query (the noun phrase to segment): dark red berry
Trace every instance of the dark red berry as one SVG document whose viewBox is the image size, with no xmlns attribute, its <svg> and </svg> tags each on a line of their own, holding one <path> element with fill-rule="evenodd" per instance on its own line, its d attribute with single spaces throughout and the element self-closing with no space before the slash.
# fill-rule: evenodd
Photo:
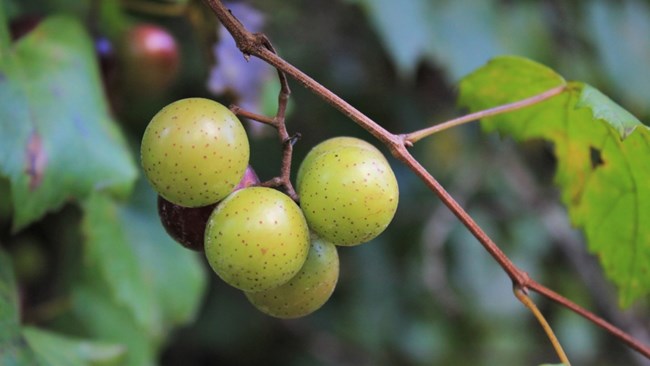
<svg viewBox="0 0 650 366">
<path fill-rule="evenodd" d="M 185 247 L 197 251 L 202 251 L 204 244 L 204 234 L 207 221 L 216 204 L 195 208 L 183 207 L 172 203 L 159 196 L 158 199 L 158 212 L 163 226 L 168 234 L 175 240 Z"/>
<path fill-rule="evenodd" d="M 162 224 L 168 234 L 175 240 L 188 249 L 199 251 L 203 251 L 204 245 L 204 235 L 207 222 L 217 203 L 206 206 L 193 208 L 185 207 L 174 204 L 159 196 L 158 199 L 158 213 Z M 248 166 L 240 182 L 235 188 L 236 190 L 261 183 L 252 167 Z"/>
</svg>

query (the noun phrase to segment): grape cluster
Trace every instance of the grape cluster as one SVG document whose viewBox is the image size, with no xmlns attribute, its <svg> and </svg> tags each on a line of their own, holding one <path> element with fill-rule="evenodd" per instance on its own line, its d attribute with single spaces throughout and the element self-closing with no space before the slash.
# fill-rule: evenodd
<svg viewBox="0 0 650 366">
<path fill-rule="evenodd" d="M 187 248 L 204 252 L 207 261 L 216 274 L 228 284 L 243 291 L 251 304 L 264 313 L 279 318 L 296 318 L 312 313 L 323 305 L 333 293 L 339 274 L 339 260 L 336 247 L 357 245 L 375 238 L 388 226 L 396 211 L 398 200 L 397 181 L 388 163 L 380 151 L 365 141 L 349 137 L 332 138 L 317 145 L 308 153 L 299 168 L 296 187 L 301 198 L 300 205 L 279 190 L 259 186 L 260 181 L 249 163 L 249 144 L 244 128 L 234 114 L 217 102 L 200 98 L 188 98 L 171 103 L 155 115 L 145 130 L 141 147 L 141 161 L 146 176 L 158 193 L 158 212 L 163 226 L 171 237 Z"/>
</svg>

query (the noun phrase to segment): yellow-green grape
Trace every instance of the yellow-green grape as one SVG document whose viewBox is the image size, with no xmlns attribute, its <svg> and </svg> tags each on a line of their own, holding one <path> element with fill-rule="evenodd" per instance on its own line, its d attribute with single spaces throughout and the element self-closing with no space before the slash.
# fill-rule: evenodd
<svg viewBox="0 0 650 366">
<path fill-rule="evenodd" d="M 297 275 L 288 282 L 278 287 L 259 292 L 247 292 L 246 296 L 253 305 L 262 312 L 277 318 L 296 318 L 308 315 L 319 309 L 330 297 L 336 285 L 339 275 L 339 261 L 336 248 L 333 244 L 313 235 L 309 252 L 306 261 Z"/>
<path fill-rule="evenodd" d="M 159 194 L 172 203 L 186 207 L 198 207 L 215 203 L 227 196 L 241 180 L 249 161 L 249 143 L 243 126 L 234 114 L 224 106 L 212 100 L 201 98 L 189 98 L 176 101 L 165 107 L 154 116 L 144 132 L 141 148 L 141 160 L 146 176 Z"/>
<path fill-rule="evenodd" d="M 308 227 L 302 212 L 296 203 L 286 195 L 272 188 L 260 187 L 250 187 L 236 191 L 219 203 L 209 219 L 205 234 L 205 252 L 208 262 L 217 275 L 227 283 L 244 291 L 261 291 L 276 287 L 290 280 L 300 269 L 304 263 L 309 249 L 310 237 Z"/>
<path fill-rule="evenodd" d="M 296 186 L 301 199 L 301 205 L 310 228 L 327 240 L 335 244 L 348 246 L 361 244 L 374 238 L 384 231 L 394 216 L 399 198 L 398 185 L 394 174 L 385 158 L 374 149 L 355 145 L 344 145 L 324 150 L 318 155 L 302 163 L 300 170 L 304 170 L 300 183 Z"/>
<path fill-rule="evenodd" d="M 374 146 L 365 141 L 358 138 L 346 136 L 337 136 L 323 141 L 312 148 L 305 157 L 298 171 L 296 179 L 296 186 L 299 186 L 305 171 L 302 166 L 309 166 L 311 160 L 318 156 L 322 153 L 338 147 L 349 146 L 358 146 L 375 152 L 381 156 L 381 152 Z"/>
</svg>

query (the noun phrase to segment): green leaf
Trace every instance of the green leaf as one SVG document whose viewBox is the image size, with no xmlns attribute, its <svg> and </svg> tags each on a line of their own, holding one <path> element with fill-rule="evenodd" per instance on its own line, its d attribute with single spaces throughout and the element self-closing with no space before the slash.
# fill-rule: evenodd
<svg viewBox="0 0 650 366">
<path fill-rule="evenodd" d="M 13 45 L 9 52 L 0 54 L 0 131 L 0 174 L 10 178 L 12 199 L 15 204 L 13 228 L 17 230 L 40 218 L 45 213 L 56 209 L 67 200 L 85 198 L 92 190 L 107 190 L 124 197 L 130 190 L 137 172 L 124 140 L 116 124 L 111 119 L 102 88 L 91 40 L 78 21 L 64 17 L 53 17 L 44 21 L 33 31 Z"/>
<path fill-rule="evenodd" d="M 122 366 L 154 365 L 157 358 L 157 352 L 160 346 L 160 340 L 152 338 L 148 330 L 142 327 L 133 316 L 131 310 L 116 302 L 111 296 L 109 289 L 105 288 L 96 274 L 92 273 L 92 269 L 88 268 L 82 281 L 74 289 L 72 293 L 72 310 L 75 316 L 83 325 L 85 332 L 89 334 L 96 339 L 122 345 L 126 350 L 126 358 Z"/>
<path fill-rule="evenodd" d="M 126 365 L 153 364 L 164 339 L 174 327 L 191 321 L 196 315 L 206 287 L 206 272 L 196 253 L 189 251 L 173 241 L 164 231 L 157 216 L 156 196 L 145 180 L 140 180 L 130 202 L 122 203 L 101 192 L 91 195 L 83 205 L 84 213 L 82 228 L 85 238 L 84 260 L 80 282 L 73 289 L 73 313 L 87 329 L 88 334 L 94 338 L 122 344 L 128 349 Z"/>
<path fill-rule="evenodd" d="M 602 120 L 613 126 L 618 132 L 622 138 L 626 138 L 636 127 L 644 125 L 632 115 L 598 90 L 588 85 L 584 85 L 580 94 L 580 99 L 576 105 L 577 108 L 584 107 L 591 108 L 594 118 Z"/>
<path fill-rule="evenodd" d="M 573 224 L 584 231 L 589 249 L 598 256 L 606 274 L 619 287 L 619 301 L 623 307 L 650 293 L 650 226 L 646 225 L 650 218 L 650 130 L 625 110 L 593 88 L 583 83 L 571 82 L 564 93 L 531 107 L 483 120 L 482 125 L 485 131 L 497 131 L 518 141 L 542 138 L 553 142 L 558 163 L 555 180 L 562 190 L 561 197 L 568 210 Z M 549 69 L 532 61 L 514 57 L 502 57 L 494 60 L 461 81 L 459 103 L 474 111 L 500 105 L 530 96 L 564 83 L 563 79 Z"/>
<path fill-rule="evenodd" d="M 171 239 L 161 226 L 157 211 L 157 197 L 145 180 L 140 180 L 136 188 L 136 194 L 139 201 L 131 204 L 121 210 L 122 223 L 126 228 L 128 237 L 138 259 L 138 265 L 153 290 L 156 301 L 161 310 L 164 331 L 174 326 L 184 324 L 194 319 L 199 309 L 207 283 L 207 273 L 201 255 L 186 249 Z"/>
<path fill-rule="evenodd" d="M 19 321 L 19 314 L 16 288 L 11 259 L 0 249 L 0 365 L 12 366 L 31 365 L 36 364 L 35 354 L 29 348 L 25 340 L 22 336 Z"/>
<path fill-rule="evenodd" d="M 56 366 L 60 365 L 73 366 L 105 366 L 120 365 L 124 362 L 125 350 L 123 346 L 67 337 L 59 334 L 32 327 L 24 327 L 22 332 L 28 344 L 35 351 L 41 365 L 45 366 L 48 365 Z"/>
<path fill-rule="evenodd" d="M 94 194 L 84 204 L 84 216 L 82 227 L 86 237 L 85 266 L 106 284 L 109 298 L 129 311 L 139 326 L 146 330 L 149 338 L 161 339 L 172 327 L 192 320 L 198 310 L 206 284 L 204 266 L 198 260 L 196 253 L 189 251 L 173 241 L 164 231 L 157 216 L 156 196 L 148 187 L 144 181 L 140 181 L 132 202 L 125 204 L 116 202 L 110 197 L 101 193 Z"/>
<path fill-rule="evenodd" d="M 160 326 L 161 320 L 160 310 L 154 296 L 153 290 L 142 271 L 134 247 L 140 243 L 132 243 L 128 237 L 127 228 L 122 221 L 120 206 L 110 197 L 101 193 L 94 193 L 84 204 L 84 216 L 82 227 L 86 239 L 85 250 L 85 265 L 95 270 L 107 283 L 117 303 L 126 307 L 131 311 L 138 324 L 149 330 L 152 335 L 159 335 L 162 330 Z"/>
</svg>

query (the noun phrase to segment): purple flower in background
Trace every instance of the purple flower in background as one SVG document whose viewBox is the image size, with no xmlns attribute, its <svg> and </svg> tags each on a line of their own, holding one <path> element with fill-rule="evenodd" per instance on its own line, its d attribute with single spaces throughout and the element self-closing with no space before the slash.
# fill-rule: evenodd
<svg viewBox="0 0 650 366">
<path fill-rule="evenodd" d="M 215 45 L 214 50 L 216 58 L 216 65 L 212 68 L 208 82 L 208 89 L 216 94 L 230 93 L 236 97 L 236 102 L 240 107 L 253 112 L 260 113 L 261 101 L 263 85 L 274 75 L 272 68 L 259 59 L 251 58 L 247 61 L 236 45 L 233 38 L 221 24 L 218 29 L 219 42 Z M 265 21 L 262 14 L 248 5 L 239 3 L 226 4 L 230 10 L 249 31 L 258 32 L 262 30 Z"/>
</svg>

